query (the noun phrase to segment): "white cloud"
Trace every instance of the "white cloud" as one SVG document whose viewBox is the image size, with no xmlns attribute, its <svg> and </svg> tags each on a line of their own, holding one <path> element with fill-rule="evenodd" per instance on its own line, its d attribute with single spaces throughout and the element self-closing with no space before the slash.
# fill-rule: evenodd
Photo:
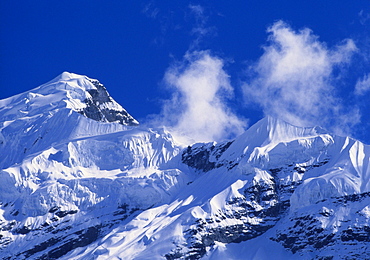
<svg viewBox="0 0 370 260">
<path fill-rule="evenodd" d="M 195 21 L 195 25 L 192 30 L 192 33 L 198 35 L 198 37 L 205 35 L 209 32 L 209 29 L 205 27 L 207 19 L 207 18 L 204 13 L 204 9 L 202 6 L 198 5 L 189 5 L 188 7 L 193 15 L 194 15 Z"/>
<path fill-rule="evenodd" d="M 173 91 L 172 99 L 165 102 L 162 114 L 162 122 L 168 126 L 177 139 L 181 139 L 186 142 L 195 142 L 218 141 L 232 137 L 243 132 L 246 125 L 245 121 L 237 117 L 226 104 L 226 100 L 233 96 L 233 89 L 230 84 L 229 77 L 223 69 L 223 62 L 220 58 L 213 56 L 207 51 L 200 51 L 186 54 L 183 61 L 170 67 L 165 74 L 164 81 Z"/>
<path fill-rule="evenodd" d="M 204 8 L 200 5 L 194 5 L 190 4 L 188 7 L 190 11 L 190 14 L 194 17 L 195 21 L 195 22 L 191 31 L 191 34 L 195 37 L 190 45 L 190 49 L 198 49 L 200 44 L 206 36 L 212 36 L 216 34 L 216 30 L 215 27 L 209 26 L 207 26 L 207 22 L 208 18 L 205 13 L 206 13 Z"/>
<path fill-rule="evenodd" d="M 148 17 L 154 19 L 156 19 L 159 12 L 160 12 L 159 8 L 155 7 L 153 3 L 150 3 L 146 4 L 142 10 L 143 13 Z"/>
<path fill-rule="evenodd" d="M 333 85 L 333 70 L 349 62 L 352 54 L 357 50 L 353 40 L 347 39 L 339 45 L 330 49 L 315 36 L 310 29 L 303 29 L 297 32 L 282 21 L 278 21 L 268 29 L 269 36 L 268 45 L 264 46 L 264 52 L 256 64 L 249 69 L 253 76 L 243 88 L 247 101 L 259 104 L 263 109 L 265 114 L 277 117 L 297 125 L 320 125 L 333 129 L 346 131 L 345 127 L 349 127 L 359 122 L 359 111 L 355 109 L 349 113 L 345 113 L 340 99 L 334 95 L 335 89 Z"/>
<path fill-rule="evenodd" d="M 360 22 L 363 26 L 368 21 L 370 20 L 370 13 L 367 13 L 363 10 L 361 10 L 358 15 L 359 15 Z"/>
<path fill-rule="evenodd" d="M 363 78 L 358 80 L 355 86 L 355 94 L 358 95 L 363 95 L 370 90 L 370 73 L 366 75 Z"/>
</svg>

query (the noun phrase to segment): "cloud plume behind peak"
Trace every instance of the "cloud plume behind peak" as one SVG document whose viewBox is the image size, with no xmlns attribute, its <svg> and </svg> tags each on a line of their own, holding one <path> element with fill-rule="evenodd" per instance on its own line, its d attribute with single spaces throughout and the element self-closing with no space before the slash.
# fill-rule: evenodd
<svg viewBox="0 0 370 260">
<path fill-rule="evenodd" d="M 233 89 L 230 83 L 229 77 L 223 68 L 224 64 L 223 60 L 215 56 L 211 55 L 209 51 L 194 51 L 196 52 L 187 53 L 182 61 L 172 65 L 166 72 L 164 78 L 164 83 L 172 92 L 172 98 L 164 102 L 164 104 L 161 116 L 161 121 L 171 129 L 177 139 L 185 143 L 194 142 L 220 141 L 224 139 L 231 138 L 243 132 L 246 126 L 246 121 L 238 117 L 230 108 L 227 104 L 227 100 L 233 97 Z"/>
<path fill-rule="evenodd" d="M 278 21 L 268 28 L 268 44 L 264 46 L 264 53 L 254 65 L 249 68 L 250 72 L 253 76 L 244 84 L 243 89 L 247 102 L 258 104 L 263 110 L 266 115 L 277 117 L 296 125 L 321 125 L 339 133 L 348 132 L 349 128 L 358 123 L 360 117 L 357 109 L 345 110 L 339 97 L 335 95 L 336 90 L 333 83 L 335 80 L 334 71 L 339 68 L 349 63 L 352 55 L 357 49 L 353 41 L 349 39 L 330 49 L 325 43 L 319 41 L 318 37 L 313 34 L 311 30 L 306 28 L 296 32 L 287 24 L 282 21 Z"/>
</svg>

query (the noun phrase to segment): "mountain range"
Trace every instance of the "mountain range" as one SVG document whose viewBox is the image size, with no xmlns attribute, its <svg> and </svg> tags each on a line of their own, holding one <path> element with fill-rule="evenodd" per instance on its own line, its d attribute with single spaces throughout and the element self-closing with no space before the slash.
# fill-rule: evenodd
<svg viewBox="0 0 370 260">
<path fill-rule="evenodd" d="M 370 146 L 349 137 L 337 136 L 319 127 L 298 127 L 273 117 L 263 118 L 235 139 L 222 142 L 183 144 L 176 141 L 165 127 L 150 128 L 142 125 L 111 97 L 102 83 L 86 76 L 65 72 L 53 80 L 32 90 L 0 101 L 0 258 L 9 260 L 28 259 L 149 259 L 262 259 L 370 259 Z"/>
</svg>

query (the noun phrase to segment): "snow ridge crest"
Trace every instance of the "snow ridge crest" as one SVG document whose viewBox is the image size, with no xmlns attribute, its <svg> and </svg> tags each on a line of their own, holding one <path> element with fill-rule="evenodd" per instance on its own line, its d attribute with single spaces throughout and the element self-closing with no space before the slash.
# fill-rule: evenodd
<svg viewBox="0 0 370 260">
<path fill-rule="evenodd" d="M 125 125 L 138 125 L 138 122 L 110 96 L 105 87 L 97 80 L 80 75 L 67 72 L 63 73 L 47 83 L 40 86 L 34 89 L 0 101 L 0 117 L 4 120 L 12 120 L 29 117 L 53 114 L 65 108 L 79 113 L 91 119 L 102 122 L 116 122 Z"/>
</svg>

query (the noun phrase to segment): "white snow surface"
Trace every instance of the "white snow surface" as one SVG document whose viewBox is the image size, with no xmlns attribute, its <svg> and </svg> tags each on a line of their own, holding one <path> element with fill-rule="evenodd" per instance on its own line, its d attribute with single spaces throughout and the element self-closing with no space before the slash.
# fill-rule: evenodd
<svg viewBox="0 0 370 260">
<path fill-rule="evenodd" d="M 78 113 L 87 106 L 85 100 L 92 98 L 87 90 L 96 89 L 90 78 L 72 73 L 65 72 L 49 82 L 29 91 L 0 101 L 0 151 L 1 155 L 0 160 L 0 164 L 1 168 L 8 167 L 15 163 L 19 163 L 27 156 L 48 149 L 54 143 L 66 142 L 74 139 L 111 133 L 128 129 L 125 125 L 114 123 L 108 123 L 98 122 L 85 117 Z M 100 105 L 109 105 L 113 109 L 119 112 L 125 111 L 119 104 L 113 100 Z"/>
<path fill-rule="evenodd" d="M 321 204 L 325 201 L 349 195 L 358 195 L 370 192 L 369 146 L 351 138 L 332 135 L 320 127 L 297 127 L 275 118 L 268 117 L 261 120 L 237 138 L 218 156 L 214 156 L 209 160 L 220 164 L 209 171 L 194 168 L 182 160 L 184 148 L 176 144 L 168 131 L 162 128 L 156 129 L 95 121 L 77 112 L 85 106 L 84 100 L 90 95 L 87 91 L 95 87 L 87 77 L 65 72 L 53 80 L 31 91 L 0 101 L 0 214 L 1 233 L 0 244 L 0 258 L 19 259 L 36 259 L 45 256 L 46 248 L 27 257 L 22 253 L 50 239 L 52 235 L 43 231 L 45 223 L 55 228 L 64 227 L 72 233 L 103 223 L 115 222 L 90 243 L 80 246 L 61 255 L 59 259 L 166 259 L 166 255 L 181 247 L 185 254 L 190 242 L 199 239 L 205 243 L 206 232 L 227 227 L 249 225 L 255 226 L 272 223 L 266 231 L 255 237 L 236 242 L 215 241 L 206 247 L 201 259 L 298 259 L 312 259 L 316 256 L 328 253 L 325 248 L 320 251 L 294 253 L 272 239 L 279 232 L 287 228 L 292 218 L 307 213 L 317 214 L 320 225 L 330 230 L 340 230 L 341 222 L 358 213 L 362 221 L 356 223 L 369 225 L 370 213 L 369 196 L 350 209 L 332 204 L 324 208 Z M 289 208 L 276 219 L 250 215 L 235 218 L 235 212 L 244 210 L 240 205 L 231 202 L 242 198 L 256 212 L 276 206 L 280 199 L 289 201 Z M 248 200 L 246 191 L 259 186 L 270 187 L 263 191 L 268 200 Z M 124 206 L 132 210 L 118 222 L 114 218 L 117 207 Z M 337 253 L 334 259 L 344 259 L 346 252 L 340 245 L 329 248 Z M 274 198 L 278 184 L 294 187 L 291 193 L 277 192 L 278 198 Z M 215 143 L 194 145 L 197 149 L 214 147 Z M 33 231 L 24 234 L 13 231 L 25 227 Z M 66 216 L 55 217 L 54 211 L 69 212 Z M 111 108 L 123 110 L 121 106 L 114 102 Z M 58 244 L 52 244 L 49 249 L 56 250 Z M 200 221 L 208 224 L 199 229 Z M 18 258 L 11 258 L 15 252 L 19 253 Z M 325 219 L 320 214 L 334 216 Z M 188 230 L 198 230 L 194 235 Z M 2 242 L 6 237 L 8 244 Z M 5 225 L 12 226 L 6 230 Z"/>
</svg>

